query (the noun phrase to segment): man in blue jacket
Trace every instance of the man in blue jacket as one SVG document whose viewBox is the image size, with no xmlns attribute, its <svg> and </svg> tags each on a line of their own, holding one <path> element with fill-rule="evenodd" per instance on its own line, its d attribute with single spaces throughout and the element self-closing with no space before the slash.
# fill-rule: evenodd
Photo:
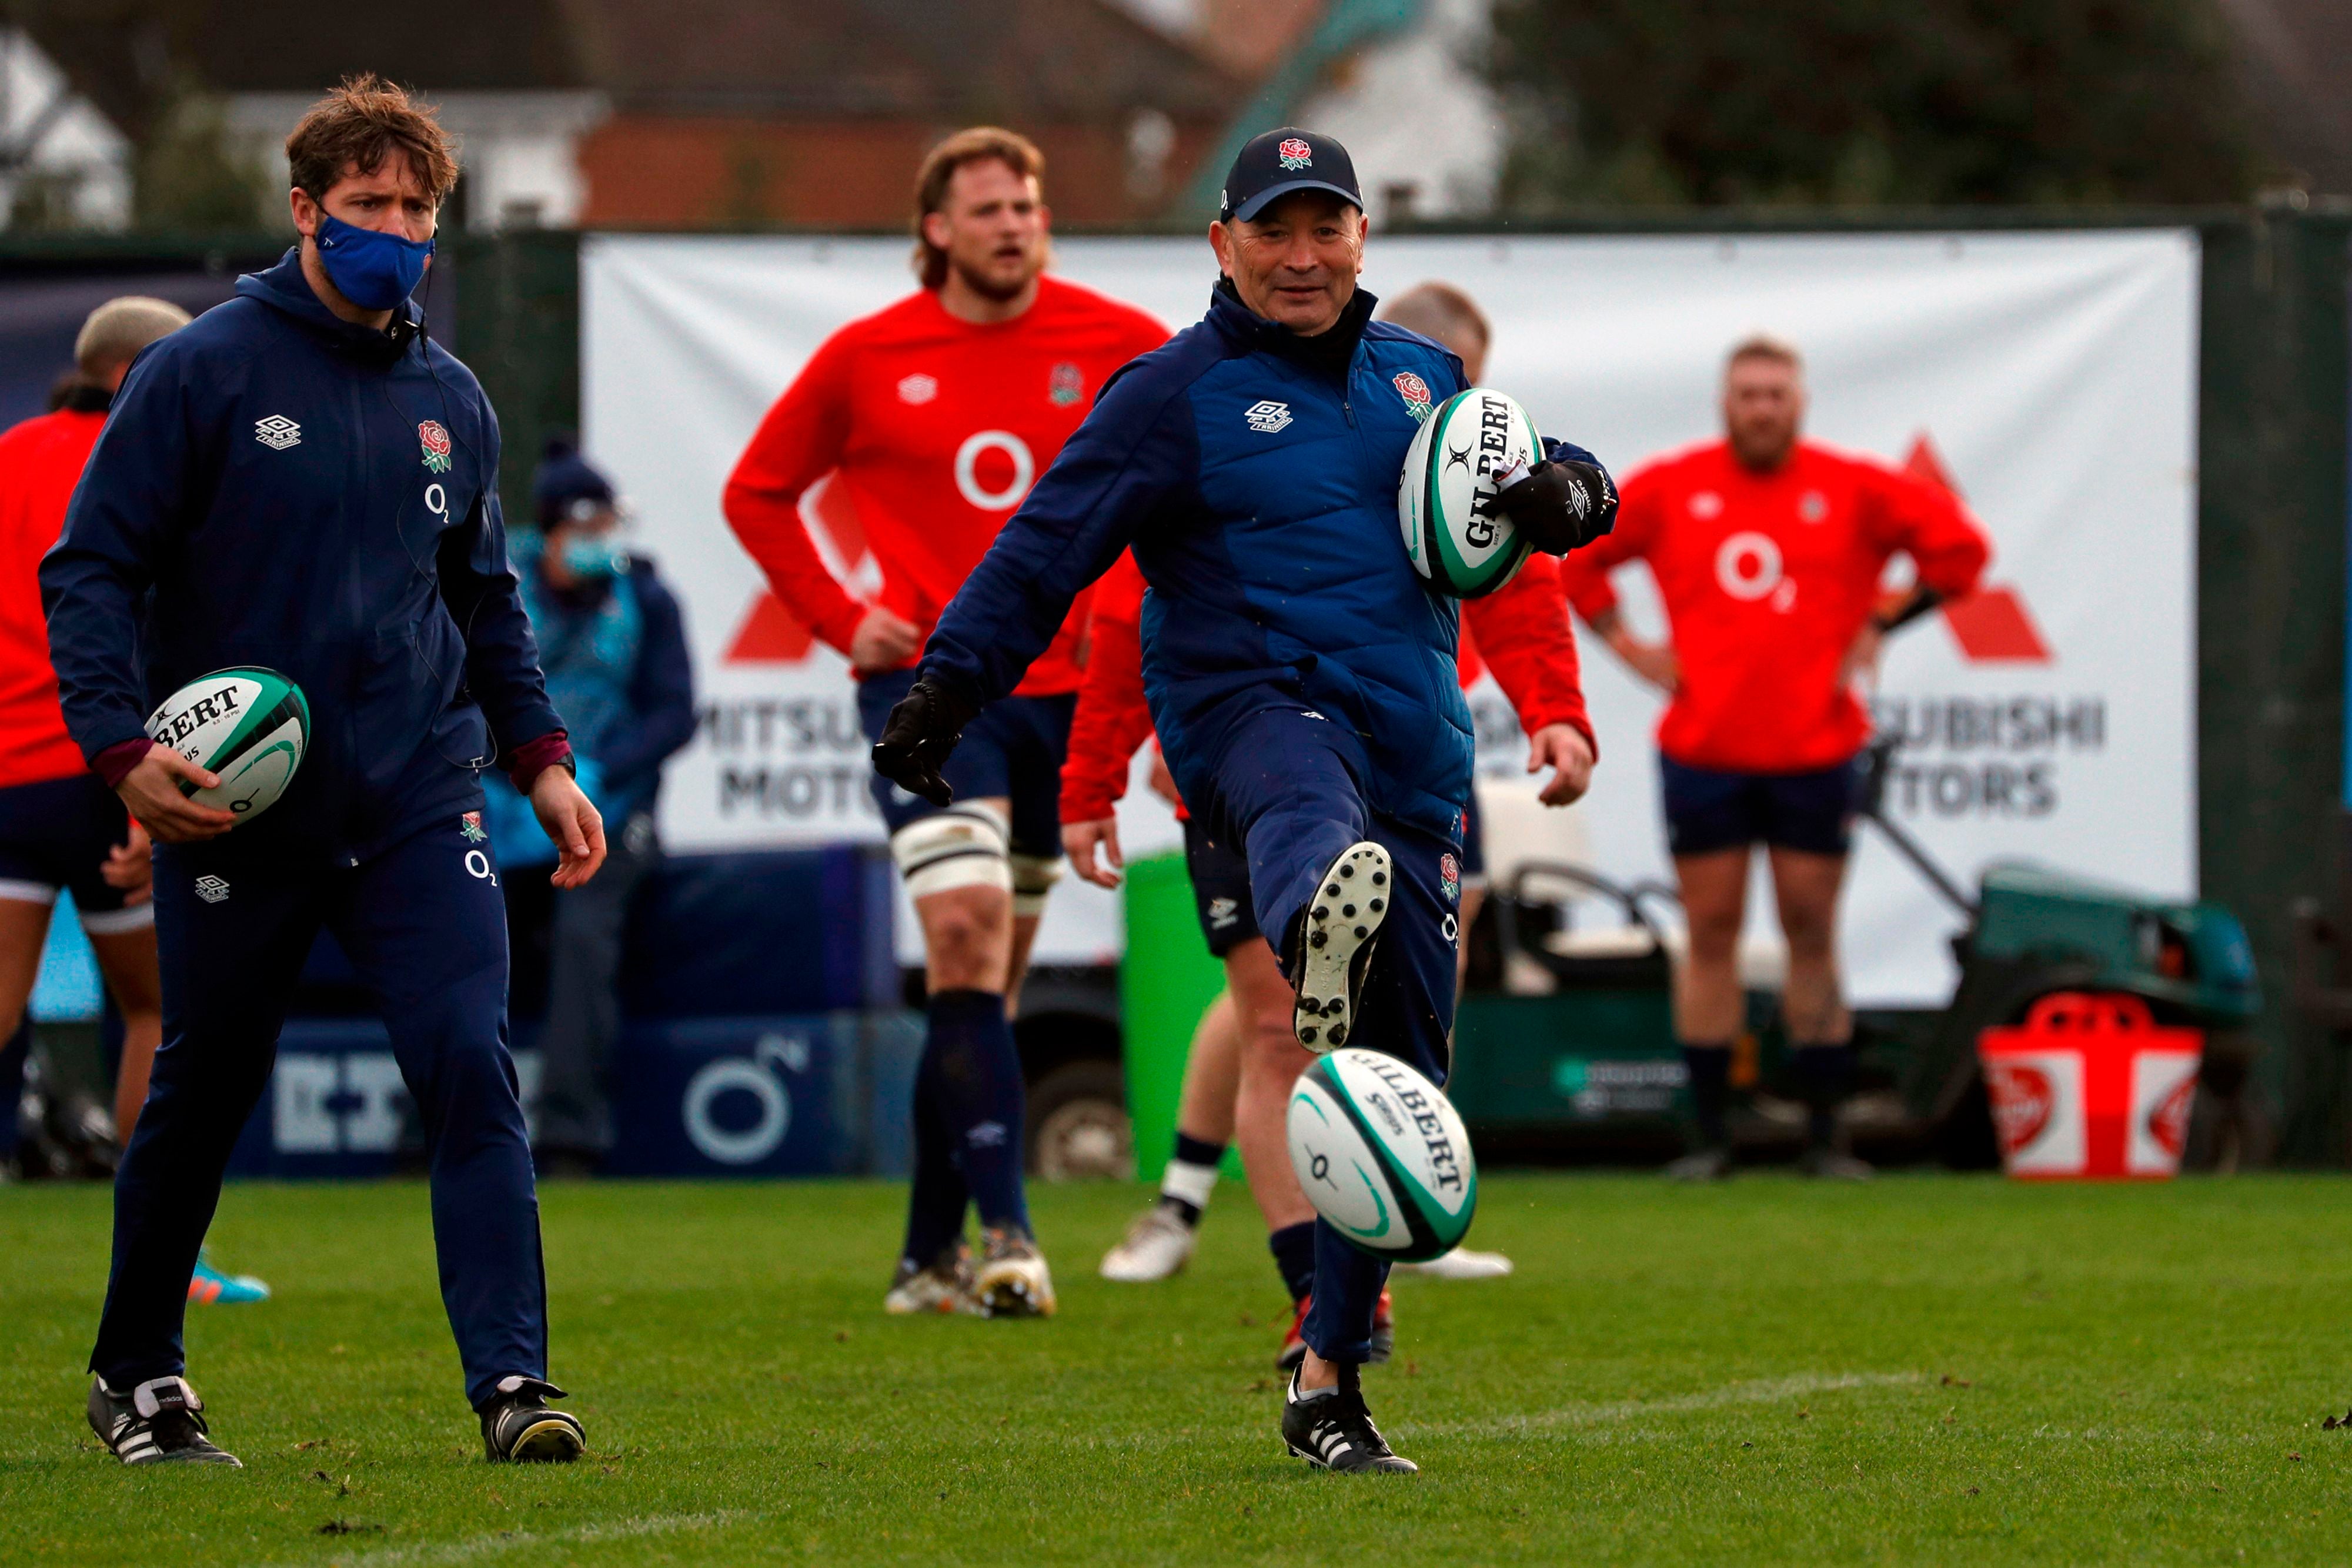
<svg viewBox="0 0 2352 1568">
<path fill-rule="evenodd" d="M 488 821 L 507 880 L 511 931 L 520 946 L 542 929 L 547 936 L 548 1002 L 533 1129 L 537 1169 L 543 1175 L 588 1175 L 612 1149 L 614 1132 L 606 1081 L 622 1019 L 618 987 L 625 921 L 635 894 L 661 861 L 655 811 L 664 762 L 691 739 L 695 724 L 691 663 L 679 605 L 647 558 L 626 550 L 611 482 L 565 438 L 551 441 L 534 480 L 536 547 L 525 546 L 520 584 L 551 696 L 565 717 L 583 787 L 609 825 L 610 855 L 591 886 L 555 891 L 549 917 L 541 868 L 557 862 L 557 852 L 514 789 L 491 782 Z"/>
<path fill-rule="evenodd" d="M 1406 448 L 1433 404 L 1465 387 L 1460 361 L 1429 340 L 1370 319 L 1375 300 L 1358 287 L 1366 220 L 1349 154 L 1330 139 L 1290 128 L 1258 136 L 1236 156 L 1210 237 L 1222 272 L 1206 319 L 1121 371 L 939 621 L 915 683 L 874 749 L 877 771 L 944 804 L 939 768 L 973 713 L 1012 689 L 1076 593 L 1130 547 L 1150 584 L 1142 622 L 1145 687 L 1164 756 L 1186 802 L 1244 845 L 1257 919 L 1297 990 L 1297 1029 L 1303 1044 L 1381 1049 L 1443 1082 L 1454 986 L 1459 823 L 1471 785 L 1472 723 L 1456 678 L 1457 609 L 1423 585 L 1400 543 L 1393 500 Z M 1284 1435 L 1293 1453 L 1331 1469 L 1412 1471 L 1370 1424 L 1358 1381 L 1387 1268 L 1318 1223 L 1307 1351 L 1285 1399 Z M 1546 460 L 1502 489 L 1496 502 L 1537 548 L 1558 554 L 1608 531 L 1615 491 L 1591 455 L 1555 443 Z"/>
<path fill-rule="evenodd" d="M 298 246 L 273 269 L 240 278 L 236 298 L 140 354 L 121 391 L 40 579 L 68 727 L 85 757 L 151 831 L 165 1023 L 146 1102 L 118 1175 L 111 1275 L 94 1352 L 89 1420 L 123 1462 L 237 1462 L 214 1444 L 185 1372 L 181 1331 L 187 1285 L 231 1149 L 268 1080 L 289 991 L 320 927 L 331 930 L 379 998 L 395 1054 L 427 1132 L 441 1292 L 491 1459 L 572 1459 L 584 1446 L 580 1423 L 548 1407 L 546 1314 L 537 1200 L 505 1025 L 506 936 L 496 871 L 480 830 L 481 768 L 498 762 L 526 793 L 562 855 L 559 884 L 584 883 L 605 852 L 600 818 L 577 788 L 507 554 L 496 491 L 499 427 L 475 377 L 425 336 L 415 289 L 457 167 L 442 130 L 394 87 L 352 78 L 309 111 L 287 142 Z M 183 795 L 215 779 L 143 733 L 151 706 L 196 675 L 237 664 L 278 668 L 307 694 L 313 728 L 299 772 L 269 813 L 243 822 Z"/>
</svg>

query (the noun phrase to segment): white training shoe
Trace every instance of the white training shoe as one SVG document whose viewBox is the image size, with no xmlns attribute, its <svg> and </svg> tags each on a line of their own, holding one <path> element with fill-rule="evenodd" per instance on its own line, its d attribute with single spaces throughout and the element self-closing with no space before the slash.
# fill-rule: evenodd
<svg viewBox="0 0 2352 1568">
<path fill-rule="evenodd" d="M 1318 1055 L 1345 1045 L 1353 1025 L 1358 982 L 1394 894 L 1392 861 L 1385 848 L 1365 840 L 1342 852 L 1326 871 L 1310 904 L 1301 930 L 1302 945 L 1297 958 L 1295 1034 L 1302 1045 Z"/>
<path fill-rule="evenodd" d="M 1430 1261 L 1399 1263 L 1392 1266 L 1391 1273 L 1450 1280 L 1478 1280 L 1500 1278 L 1512 1274 L 1515 1267 L 1513 1261 L 1504 1254 L 1457 1248 Z"/>
<path fill-rule="evenodd" d="M 1098 1269 L 1102 1279 L 1121 1282 L 1154 1282 L 1172 1277 L 1185 1267 L 1196 1246 L 1196 1231 L 1165 1203 L 1157 1202 L 1133 1223 L 1124 1239 L 1105 1255 Z"/>
</svg>

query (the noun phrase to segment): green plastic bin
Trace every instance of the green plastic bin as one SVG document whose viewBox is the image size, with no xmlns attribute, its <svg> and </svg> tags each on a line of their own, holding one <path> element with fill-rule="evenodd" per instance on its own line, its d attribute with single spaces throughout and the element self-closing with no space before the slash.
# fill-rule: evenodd
<svg viewBox="0 0 2352 1568">
<path fill-rule="evenodd" d="M 1182 854 L 1173 852 L 1129 863 L 1125 877 L 1126 947 L 1120 973 L 1124 1069 L 1138 1176 L 1157 1182 L 1171 1154 L 1187 1055 L 1199 1019 L 1224 987 L 1223 965 L 1207 951 Z M 1229 1148 L 1223 1171 L 1231 1177 L 1242 1174 L 1237 1156 Z"/>
</svg>

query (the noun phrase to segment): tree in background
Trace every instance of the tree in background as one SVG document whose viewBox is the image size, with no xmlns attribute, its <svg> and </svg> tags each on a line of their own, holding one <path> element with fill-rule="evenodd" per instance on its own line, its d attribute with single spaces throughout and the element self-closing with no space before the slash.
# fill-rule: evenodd
<svg viewBox="0 0 2352 1568">
<path fill-rule="evenodd" d="M 2263 172 L 2228 32 L 2214 0 L 1496 0 L 1488 72 L 1512 110 L 1512 133 L 1496 196 L 1502 209 L 1528 212 L 1595 204 L 1825 204 L 1833 205 L 2237 201 L 2252 193 Z"/>
<path fill-rule="evenodd" d="M 285 198 L 259 152 L 232 133 L 217 99 L 184 85 L 174 89 L 168 106 L 152 119 L 136 152 L 133 168 L 133 212 L 138 227 L 183 233 L 249 232 L 285 225 Z"/>
</svg>

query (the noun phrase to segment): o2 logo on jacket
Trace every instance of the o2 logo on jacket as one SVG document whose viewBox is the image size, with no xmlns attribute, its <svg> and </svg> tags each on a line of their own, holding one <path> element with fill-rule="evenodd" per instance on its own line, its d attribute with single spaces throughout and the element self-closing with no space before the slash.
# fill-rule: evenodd
<svg viewBox="0 0 2352 1568">
<path fill-rule="evenodd" d="M 427 471 L 436 474 L 447 473 L 452 464 L 452 440 L 445 427 L 436 421 L 428 419 L 419 423 L 417 429 L 422 453 L 422 461 Z"/>
<path fill-rule="evenodd" d="M 953 476 L 960 494 L 971 507 L 983 511 L 1007 511 L 1016 507 L 1027 492 L 1035 475 L 1034 457 L 1024 441 L 1014 434 L 998 429 L 976 433 L 962 443 L 953 459 Z M 991 452 L 1000 453 L 1011 462 L 1010 478 L 998 488 L 984 486 L 978 470 L 981 458 Z"/>
<path fill-rule="evenodd" d="M 1722 590 L 1733 599 L 1748 602 L 1769 599 L 1769 607 L 1777 612 L 1788 613 L 1798 596 L 1796 581 L 1785 575 L 1782 553 L 1777 542 L 1766 534 L 1747 530 L 1727 537 L 1719 547 L 1715 559 L 1716 576 Z"/>
</svg>

